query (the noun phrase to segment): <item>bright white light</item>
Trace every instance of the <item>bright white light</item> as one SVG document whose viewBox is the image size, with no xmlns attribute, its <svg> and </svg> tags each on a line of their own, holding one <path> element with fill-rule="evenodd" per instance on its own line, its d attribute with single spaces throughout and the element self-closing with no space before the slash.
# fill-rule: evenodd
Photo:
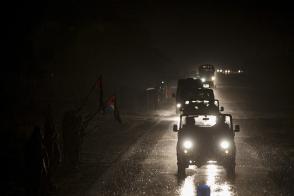
<svg viewBox="0 0 294 196">
<path fill-rule="evenodd" d="M 222 196 L 231 196 L 236 195 L 233 193 L 235 193 L 232 185 L 225 181 L 224 183 L 223 180 L 220 180 L 221 171 L 218 167 L 218 166 L 213 164 L 209 164 L 207 167 L 206 172 L 207 180 L 206 178 L 206 183 L 211 189 L 211 195 L 217 196 L 215 195 Z"/>
<path fill-rule="evenodd" d="M 219 72 L 221 70 L 218 69 L 215 71 Z"/>
<path fill-rule="evenodd" d="M 211 80 L 214 81 L 215 79 L 214 75 L 213 77 L 212 75 Z"/>
<path fill-rule="evenodd" d="M 228 74 L 229 73 L 232 71 L 228 70 Z"/>
<path fill-rule="evenodd" d="M 196 193 L 195 192 L 196 189 L 194 181 L 194 176 L 188 176 L 185 180 L 181 188 L 180 192 L 180 196 L 195 196 Z"/>
<path fill-rule="evenodd" d="M 212 189 L 213 190 L 214 190 L 213 187 L 214 186 L 216 185 L 216 180 L 218 172 L 217 166 L 216 165 L 212 165 L 211 164 L 207 165 L 207 180 L 206 184 L 210 186 Z"/>
<path fill-rule="evenodd" d="M 222 68 L 221 70 L 220 68 L 220 72 L 223 72 Z"/>
<path fill-rule="evenodd" d="M 204 82 L 207 80 L 205 78 L 201 78 L 201 81 Z"/>
<path fill-rule="evenodd" d="M 210 118 L 208 119 L 210 120 L 203 120 L 203 125 L 206 126 L 211 126 L 215 125 L 217 120 L 216 116 L 210 115 L 206 117 Z"/>
<path fill-rule="evenodd" d="M 209 88 L 209 84 L 203 84 L 204 89 L 205 88 Z"/>
<path fill-rule="evenodd" d="M 177 108 L 181 108 L 181 103 L 177 103 L 176 107 L 177 105 Z"/>
<path fill-rule="evenodd" d="M 191 149 L 193 145 L 193 143 L 189 140 L 187 140 L 183 142 L 183 144 L 184 148 L 189 149 Z"/>
<path fill-rule="evenodd" d="M 188 103 L 189 105 L 189 101 L 185 101 L 186 106 Z"/>
<path fill-rule="evenodd" d="M 220 145 L 222 149 L 228 149 L 230 145 L 230 143 L 226 140 L 222 140 L 224 141 L 221 141 Z"/>
</svg>

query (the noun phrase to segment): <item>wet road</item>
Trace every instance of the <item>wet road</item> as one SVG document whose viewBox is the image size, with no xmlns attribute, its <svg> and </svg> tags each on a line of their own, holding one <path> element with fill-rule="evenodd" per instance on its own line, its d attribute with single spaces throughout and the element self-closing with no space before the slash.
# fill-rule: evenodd
<svg viewBox="0 0 294 196">
<path fill-rule="evenodd" d="M 233 114 L 235 124 L 240 124 L 241 128 L 241 132 L 236 134 L 237 158 L 236 171 L 236 175 L 235 179 L 227 179 L 225 170 L 221 167 L 217 165 L 207 165 L 200 168 L 192 167 L 186 170 L 187 176 L 183 179 L 177 179 L 176 150 L 176 145 L 177 137 L 176 133 L 172 132 L 172 125 L 177 121 L 177 117 L 173 114 L 173 110 L 162 112 L 162 116 L 158 117 L 158 121 L 148 128 L 148 131 L 134 144 L 124 154 L 119 161 L 114 164 L 101 176 L 94 183 L 83 195 L 95 196 L 100 195 L 180 195 L 185 196 L 196 195 L 196 187 L 200 184 L 206 184 L 210 186 L 211 190 L 211 195 L 221 195 L 225 196 L 234 195 L 279 195 L 279 190 L 268 176 L 268 171 L 262 164 L 257 155 L 255 149 L 246 142 L 246 138 L 251 137 L 257 131 L 254 125 L 250 124 L 250 120 L 268 114 L 266 110 L 256 108 L 256 104 L 246 97 L 251 97 L 250 93 L 252 88 L 244 86 L 233 86 L 225 85 L 219 85 L 215 92 L 217 97 L 225 108 L 225 112 Z"/>
<path fill-rule="evenodd" d="M 266 94 L 258 91 L 252 86 L 242 84 L 232 81 L 219 83 L 215 91 L 216 97 L 220 100 L 220 104 L 225 107 L 225 113 L 232 113 L 235 124 L 240 124 L 241 132 L 237 133 L 235 138 L 237 150 L 236 171 L 236 177 L 232 179 L 227 178 L 225 170 L 220 166 L 211 164 L 199 168 L 191 167 L 186 170 L 187 176 L 182 179 L 177 179 L 176 150 L 177 134 L 172 131 L 172 125 L 177 122 L 178 118 L 174 113 L 174 109 L 159 111 L 156 117 L 140 117 L 124 116 L 130 120 L 127 126 L 123 127 L 107 123 L 110 129 L 117 130 L 116 132 L 107 130 L 103 137 L 100 132 L 93 132 L 86 143 L 84 151 L 84 159 L 80 170 L 81 174 L 76 174 L 69 179 L 65 179 L 61 187 L 60 195 L 80 196 L 117 195 L 174 195 L 191 196 L 196 195 L 196 189 L 199 184 L 208 184 L 211 189 L 211 195 L 242 195 L 247 196 L 282 195 L 279 188 L 269 176 L 270 170 L 265 167 L 257 151 L 264 144 L 251 145 L 250 141 L 271 127 L 268 122 L 277 121 L 285 113 L 280 104 L 278 108 L 268 107 L 272 103 L 265 101 Z"/>
</svg>

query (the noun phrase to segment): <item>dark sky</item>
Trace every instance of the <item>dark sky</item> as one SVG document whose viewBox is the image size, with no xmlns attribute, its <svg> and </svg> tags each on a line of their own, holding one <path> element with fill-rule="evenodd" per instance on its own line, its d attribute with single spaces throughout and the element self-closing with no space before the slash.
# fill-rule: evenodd
<svg viewBox="0 0 294 196">
<path fill-rule="evenodd" d="M 269 79 L 277 74 L 283 75 L 278 80 L 290 80 L 284 75 L 290 75 L 294 56 L 294 39 L 293 10 L 290 4 L 276 3 L 247 3 L 247 2 L 231 4 L 227 3 L 195 3 L 179 1 L 124 1 L 120 0 L 104 1 L 64 1 L 53 0 L 49 1 L 36 1 L 10 2 L 3 17 L 4 21 L 3 26 L 7 33 L 4 40 L 4 47 L 9 54 L 7 64 L 4 68 L 13 74 L 18 73 L 23 78 L 33 78 L 37 80 L 54 77 L 55 83 L 64 83 L 64 88 L 69 86 L 76 87 L 75 82 L 82 87 L 83 81 L 87 86 L 98 75 L 102 73 L 111 81 L 120 85 L 145 87 L 152 84 L 156 81 L 176 75 L 181 70 L 190 70 L 203 63 L 226 64 L 233 66 L 242 66 L 249 70 L 256 70 L 256 74 L 263 75 L 266 68 Z M 6 73 L 8 80 L 15 77 Z"/>
<path fill-rule="evenodd" d="M 147 26 L 149 30 L 154 44 L 162 51 L 179 65 L 184 65 L 191 66 L 203 63 L 224 64 L 254 67 L 254 66 L 265 67 L 268 63 L 286 60 L 282 63 L 288 63 L 288 59 L 293 53 L 293 10 L 287 10 L 285 6 L 263 4 L 265 6 L 240 4 L 238 5 L 217 5 L 213 4 L 209 5 L 200 5 L 189 3 L 176 4 L 171 3 L 169 4 L 162 4 L 152 9 L 151 14 L 146 19 Z"/>
<path fill-rule="evenodd" d="M 51 21 L 74 26 L 81 29 L 92 23 L 96 23 L 104 25 L 108 23 L 114 24 L 115 28 L 121 28 L 124 34 L 129 36 L 130 39 L 138 37 L 149 43 L 149 47 L 157 48 L 165 56 L 178 64 L 187 66 L 202 63 L 250 65 L 266 61 L 269 57 L 278 59 L 290 56 L 293 52 L 293 13 L 288 4 L 260 3 L 237 3 L 233 4 L 225 3 L 193 3 L 169 1 L 141 1 L 142 2 L 114 0 L 115 1 L 50 1 L 46 2 L 30 1 L 20 4 L 14 8 L 15 13 L 11 13 L 16 26 L 13 27 L 12 32 L 16 30 L 20 33 L 31 34 L 23 39 L 33 39 L 37 35 L 32 35 L 37 28 Z"/>
</svg>

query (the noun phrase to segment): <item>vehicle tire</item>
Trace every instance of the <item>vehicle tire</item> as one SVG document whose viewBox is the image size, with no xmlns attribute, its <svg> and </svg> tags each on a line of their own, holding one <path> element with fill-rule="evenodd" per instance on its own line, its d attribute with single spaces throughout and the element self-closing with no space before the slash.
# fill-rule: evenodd
<svg viewBox="0 0 294 196">
<path fill-rule="evenodd" d="M 228 176 L 230 177 L 234 177 L 235 175 L 235 162 L 232 161 L 228 163 L 227 164 L 225 168 Z"/>
<path fill-rule="evenodd" d="M 180 177 L 185 176 L 186 173 L 185 172 L 186 167 L 187 169 L 187 165 L 185 161 L 181 155 L 177 154 L 177 160 L 178 172 L 178 176 Z"/>
<path fill-rule="evenodd" d="M 181 163 L 178 163 L 178 176 L 185 176 L 186 175 L 185 171 L 186 167 L 184 163 L 183 162 L 179 162 Z"/>
</svg>

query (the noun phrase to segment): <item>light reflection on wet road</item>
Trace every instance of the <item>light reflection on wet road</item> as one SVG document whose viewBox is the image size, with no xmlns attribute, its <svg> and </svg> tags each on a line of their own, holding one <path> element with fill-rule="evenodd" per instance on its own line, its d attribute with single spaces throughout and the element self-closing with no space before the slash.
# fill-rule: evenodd
<svg viewBox="0 0 294 196">
<path fill-rule="evenodd" d="M 212 196 L 243 196 L 254 195 L 258 196 L 271 195 L 278 195 L 275 191 L 277 189 L 268 177 L 268 172 L 263 166 L 258 158 L 254 149 L 243 139 L 249 136 L 246 135 L 259 130 L 247 129 L 245 121 L 235 120 L 241 127 L 241 132 L 237 134 L 235 138 L 237 150 L 236 165 L 236 177 L 234 180 L 227 178 L 225 170 L 221 166 L 215 165 L 206 165 L 200 168 L 191 166 L 186 170 L 187 176 L 183 179 L 178 179 L 177 175 L 176 154 L 177 133 L 172 132 L 172 125 L 177 123 L 178 116 L 172 115 L 174 111 L 170 110 L 162 113 L 158 115 L 159 123 L 148 130 L 146 134 L 134 145 L 130 149 L 119 162 L 110 168 L 103 176 L 99 178 L 86 195 L 96 196 L 101 195 L 172 195 L 191 196 L 196 195 L 198 185 L 203 184 L 210 186 Z M 242 113 L 242 111 L 235 107 L 231 107 L 230 103 L 225 103 L 225 111 L 229 111 L 233 110 L 237 113 Z M 220 96 L 220 103 L 223 103 L 221 91 L 215 93 Z M 231 100 L 237 100 L 232 95 Z"/>
<path fill-rule="evenodd" d="M 225 180 L 225 172 L 222 167 L 213 164 L 209 164 L 197 169 L 196 167 L 192 166 L 189 167 L 189 171 L 190 173 L 192 169 L 194 174 L 191 176 L 188 175 L 185 179 L 183 183 L 180 188 L 180 195 L 183 196 L 195 196 L 196 194 L 197 186 L 200 185 L 205 184 L 209 186 L 211 191 L 211 196 L 231 196 L 236 195 L 236 193 L 234 189 L 234 185 L 229 182 L 230 181 Z"/>
<path fill-rule="evenodd" d="M 201 184 L 206 184 L 210 186 L 212 196 L 229 196 L 237 195 L 234 184 L 227 179 L 225 170 L 221 166 L 215 165 L 206 165 L 200 168 L 196 168 L 196 166 L 191 166 L 186 170 L 187 176 L 183 179 L 179 179 L 177 176 L 176 151 L 177 133 L 172 132 L 171 128 L 177 118 L 172 116 L 167 117 L 162 117 L 164 119 L 159 125 L 155 127 L 152 134 L 158 134 L 160 135 L 156 142 L 153 138 L 146 137 L 143 141 L 134 146 L 133 150 L 128 154 L 125 161 L 134 163 L 134 165 L 130 164 L 128 168 L 119 168 L 111 170 L 110 173 L 103 178 L 104 182 L 111 181 L 111 185 L 94 187 L 93 188 L 90 195 L 171 195 L 192 196 L 196 195 L 197 186 Z M 124 174 L 123 178 L 119 176 L 122 169 L 130 171 Z M 134 174 L 132 170 L 138 167 L 140 168 L 138 172 Z M 149 146 L 151 141 L 154 145 Z M 111 186 L 111 191 L 109 190 L 109 186 Z M 119 179 L 117 182 L 115 178 Z"/>
</svg>

